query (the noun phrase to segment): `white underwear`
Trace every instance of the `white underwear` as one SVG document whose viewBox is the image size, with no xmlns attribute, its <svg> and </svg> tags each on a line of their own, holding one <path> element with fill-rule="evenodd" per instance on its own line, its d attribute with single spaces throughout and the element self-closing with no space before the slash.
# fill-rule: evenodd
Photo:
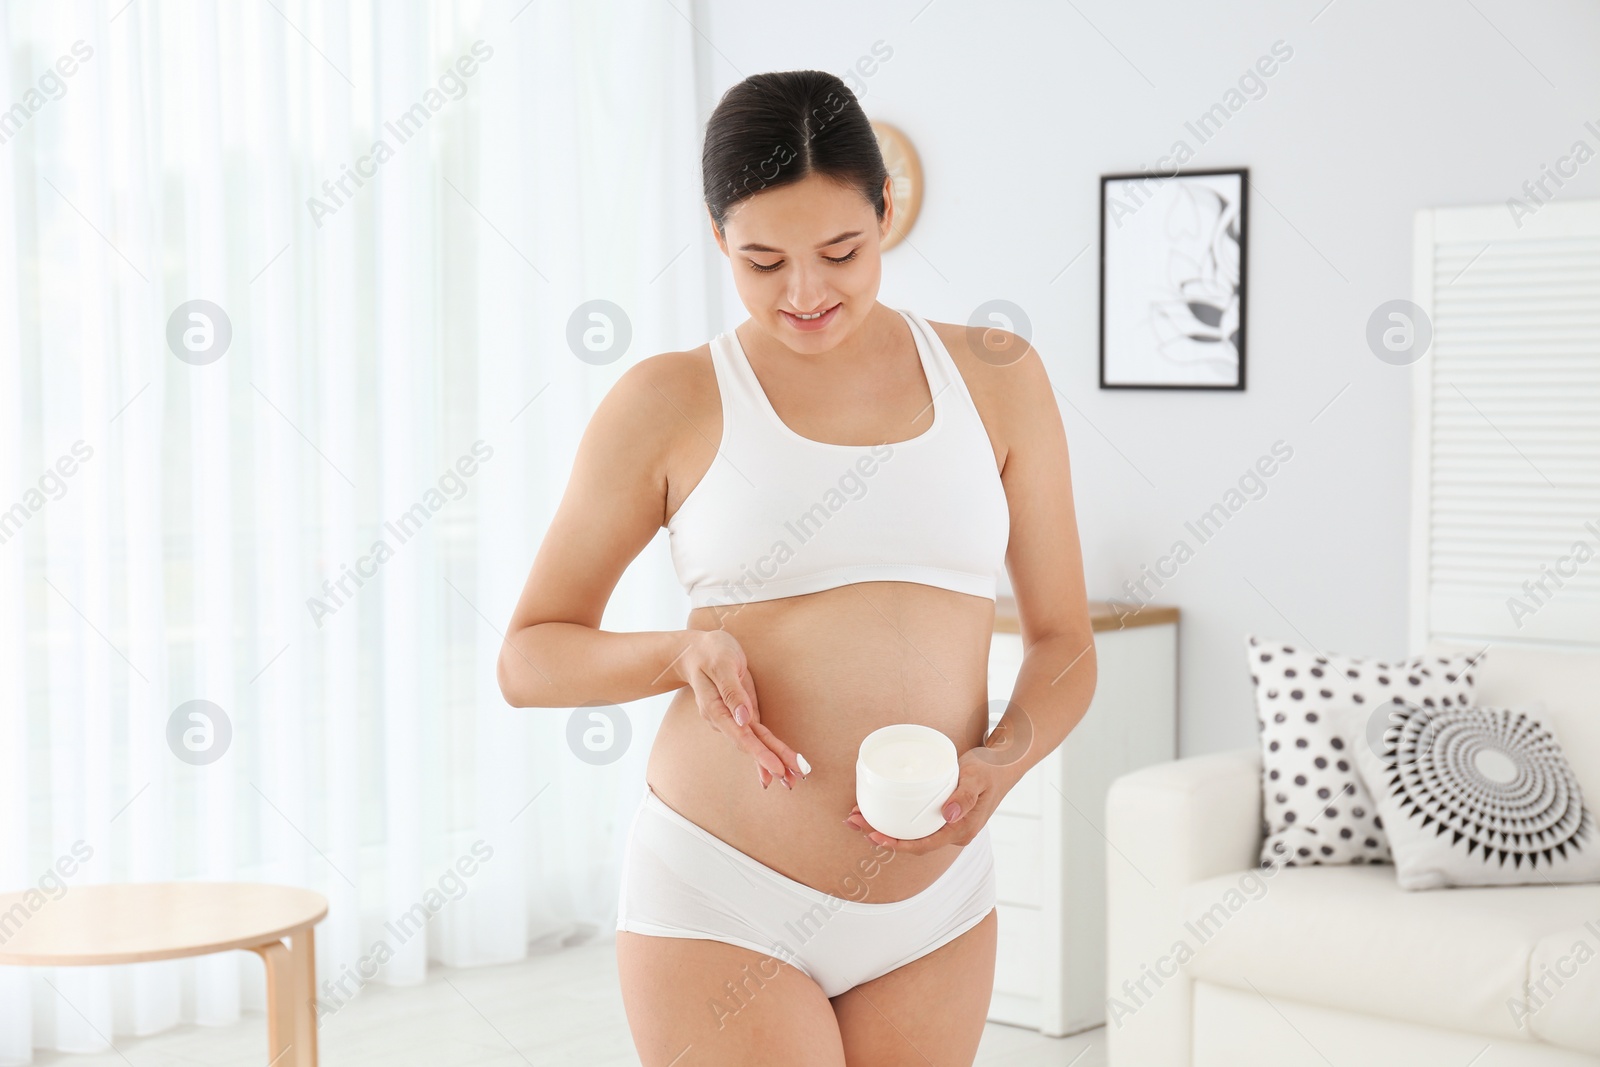
<svg viewBox="0 0 1600 1067">
<path fill-rule="evenodd" d="M 996 905 L 993 851 L 987 825 L 967 844 L 946 871 L 921 892 L 900 901 L 868 904 L 872 878 L 887 859 L 863 858 L 859 867 L 842 868 L 836 896 L 791 879 L 726 843 L 667 805 L 648 785 L 629 830 L 623 864 L 616 929 L 657 936 L 715 940 L 747 948 L 793 965 L 813 979 L 829 998 L 929 954 L 982 921 Z"/>
</svg>

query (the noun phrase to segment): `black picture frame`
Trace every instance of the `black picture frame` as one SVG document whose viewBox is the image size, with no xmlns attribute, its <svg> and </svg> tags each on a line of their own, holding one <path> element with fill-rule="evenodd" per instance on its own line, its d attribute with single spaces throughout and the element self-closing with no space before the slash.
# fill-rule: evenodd
<svg viewBox="0 0 1600 1067">
<path fill-rule="evenodd" d="M 1248 211 L 1250 185 L 1247 166 L 1160 174 L 1146 172 L 1102 174 L 1100 188 L 1099 345 L 1099 386 L 1103 389 L 1190 389 L 1243 391 L 1246 387 L 1246 360 L 1249 222 Z M 1135 362 L 1129 355 L 1119 359 L 1119 344 L 1125 351 L 1131 340 L 1125 323 L 1129 311 L 1119 307 L 1115 315 L 1119 335 L 1112 337 L 1108 325 L 1108 204 L 1117 183 L 1145 183 L 1143 187 L 1124 186 L 1145 196 L 1135 209 L 1171 202 L 1165 197 L 1186 191 L 1193 197 L 1202 188 L 1223 200 L 1216 178 L 1237 178 L 1237 281 L 1233 286 L 1237 309 L 1234 329 L 1213 338 L 1205 336 L 1209 327 L 1221 331 L 1233 308 L 1186 300 L 1166 300 L 1169 308 L 1183 307 L 1172 315 L 1192 317 L 1189 324 L 1168 322 L 1171 329 L 1190 330 L 1180 337 L 1194 345 L 1231 344 L 1237 354 L 1232 380 L 1226 379 L 1227 361 L 1196 359 L 1187 374 L 1176 374 L 1168 381 L 1155 374 L 1131 375 L 1128 370 Z M 1226 260 L 1207 253 L 1219 276 L 1195 281 L 1220 289 L 1226 282 Z M 1227 237 L 1228 206 L 1223 203 L 1214 222 L 1222 227 L 1222 236 Z M 1114 275 L 1114 284 L 1121 294 L 1132 282 Z M 1204 381 L 1206 365 L 1213 365 L 1218 381 Z M 1108 381 L 1108 343 L 1110 350 L 1112 379 Z M 1147 347 L 1153 349 L 1160 343 L 1149 337 Z M 1145 284 L 1153 289 L 1165 283 L 1152 281 Z M 1218 322 L 1205 322 L 1214 313 Z M 1197 183 L 1191 179 L 1214 179 Z"/>
</svg>

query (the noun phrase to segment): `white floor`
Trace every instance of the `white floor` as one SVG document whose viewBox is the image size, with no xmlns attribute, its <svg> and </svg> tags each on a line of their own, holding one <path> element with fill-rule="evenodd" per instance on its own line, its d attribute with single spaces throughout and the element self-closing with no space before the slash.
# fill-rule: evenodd
<svg viewBox="0 0 1600 1067">
<path fill-rule="evenodd" d="M 637 1065 L 617 985 L 614 946 L 607 940 L 508 966 L 467 970 L 433 969 L 424 985 L 402 988 L 368 985 L 341 1010 L 326 1019 L 319 1034 L 320 1060 L 327 1067 L 536 1067 L 566 1064 L 600 1067 Z M 235 1026 L 220 1028 L 186 1026 L 152 1037 L 118 1039 L 116 1050 L 96 1055 L 39 1054 L 35 1064 L 64 1067 L 258 1067 L 265 1062 L 265 1019 L 252 1012 Z M 1105 1067 L 1103 1027 L 1066 1039 L 1049 1039 L 1033 1031 L 992 1023 L 987 1025 L 976 1063 L 991 1067 Z"/>
</svg>

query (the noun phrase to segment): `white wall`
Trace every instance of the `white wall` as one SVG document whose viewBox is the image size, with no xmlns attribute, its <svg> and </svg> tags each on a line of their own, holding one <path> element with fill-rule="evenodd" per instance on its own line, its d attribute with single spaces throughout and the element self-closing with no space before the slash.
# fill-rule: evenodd
<svg viewBox="0 0 1600 1067">
<path fill-rule="evenodd" d="M 888 253 L 881 301 L 941 321 L 965 321 L 979 303 L 998 296 L 1023 306 L 1055 383 L 1068 435 L 1090 597 L 1113 598 L 1183 537 L 1197 552 L 1154 597 L 1182 608 L 1180 746 L 1184 756 L 1255 743 L 1256 730 L 1242 640 L 1247 632 L 1359 655 L 1406 654 L 1409 369 L 1379 362 L 1364 342 L 1367 319 L 1380 302 L 1410 295 L 1411 217 L 1420 206 L 1504 202 L 1581 140 L 1599 150 L 1600 72 L 1600 7 L 1586 2 L 1303 2 L 1149 3 L 929 0 L 871 4 L 833 0 L 787 5 L 705 0 L 695 13 L 712 66 L 713 98 L 742 77 L 765 70 L 819 68 L 843 74 L 881 40 L 893 53 L 857 91 L 871 116 L 901 126 L 920 150 L 928 196 L 908 243 Z M 1153 169 L 1180 138 L 1195 151 L 1185 169 L 1250 167 L 1246 392 L 1102 391 L 1097 387 L 1099 174 Z M 1294 448 L 1292 457 L 1210 542 L 1201 544 L 1183 525 L 1216 502 L 1280 438 Z M 1186 129 L 1281 38 L 1294 53 L 1207 143 Z M 1600 196 L 1600 159 L 1591 160 L 1554 195 L 1561 200 Z M 728 327 L 745 317 L 729 282 L 724 297 Z"/>
</svg>

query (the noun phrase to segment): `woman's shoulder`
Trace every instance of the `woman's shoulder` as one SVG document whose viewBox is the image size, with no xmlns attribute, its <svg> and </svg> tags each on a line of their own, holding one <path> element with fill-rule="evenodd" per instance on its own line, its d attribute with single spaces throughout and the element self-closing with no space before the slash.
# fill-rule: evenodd
<svg viewBox="0 0 1600 1067">
<path fill-rule="evenodd" d="M 959 373 L 1003 464 L 1012 437 L 1026 432 L 1025 427 L 1048 421 L 1055 409 L 1053 388 L 1039 354 L 1025 336 L 997 325 L 986 326 L 925 320 L 944 346 Z"/>
<path fill-rule="evenodd" d="M 980 407 L 1009 406 L 1008 400 L 1020 392 L 1037 388 L 1043 366 L 1039 355 L 1026 337 L 997 325 L 978 325 L 924 320 L 941 342 Z"/>
<path fill-rule="evenodd" d="M 642 359 L 626 371 L 616 385 L 621 386 L 624 379 L 640 401 L 653 406 L 663 403 L 680 407 L 698 407 L 708 401 L 715 402 L 717 398 L 716 377 L 711 354 L 711 344 L 707 342 L 692 349 L 662 352 Z"/>
<path fill-rule="evenodd" d="M 638 446 L 650 451 L 675 450 L 685 436 L 698 437 L 708 424 L 715 424 L 720 414 L 720 397 L 709 342 L 692 349 L 662 352 L 639 360 L 617 379 L 602 406 L 610 408 L 610 420 L 618 432 L 630 436 Z"/>
<path fill-rule="evenodd" d="M 990 367 L 1006 366 L 1029 356 L 1038 359 L 1027 338 L 1011 330 L 995 325 L 978 325 L 967 323 L 951 323 L 923 319 L 940 339 L 953 358 L 963 365 L 974 364 Z"/>
</svg>

